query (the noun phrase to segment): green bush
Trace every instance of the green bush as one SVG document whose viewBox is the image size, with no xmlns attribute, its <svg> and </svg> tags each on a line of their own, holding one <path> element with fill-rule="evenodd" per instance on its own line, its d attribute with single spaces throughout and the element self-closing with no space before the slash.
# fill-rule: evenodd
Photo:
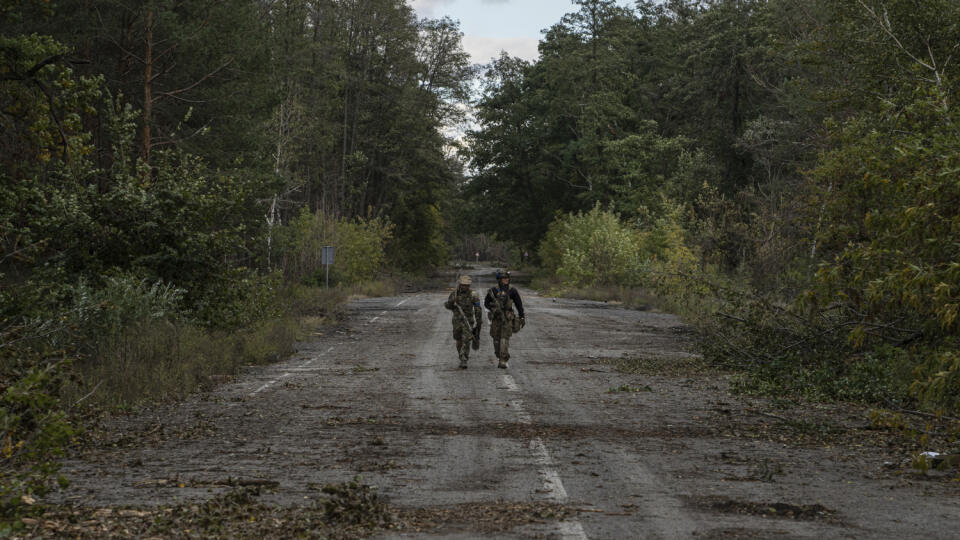
<svg viewBox="0 0 960 540">
<path fill-rule="evenodd" d="M 960 356 L 957 352 L 958 348 L 956 340 L 952 340 L 945 343 L 938 349 L 933 350 L 917 351 L 927 354 L 916 354 L 920 362 L 914 371 L 914 380 L 910 387 L 911 393 L 921 404 L 930 409 L 935 409 L 951 411 L 960 411 Z"/>
<path fill-rule="evenodd" d="M 282 306 L 279 299 L 279 292 L 282 278 L 279 272 L 263 275 L 254 270 L 243 268 L 233 268 L 222 272 L 219 279 L 214 280 L 200 291 L 190 315 L 195 321 L 207 326 L 225 329 L 235 329 L 251 326 L 266 319 L 279 317 L 282 313 Z"/>
<path fill-rule="evenodd" d="M 927 406 L 957 409 L 960 390 L 960 362 L 956 353 L 956 337 L 960 324 L 960 246 L 955 239 L 960 216 L 960 181 L 960 140 L 955 133 L 960 114 L 947 93 L 941 87 L 918 87 L 904 106 L 858 117 L 835 129 L 838 148 L 824 156 L 811 175 L 821 189 L 826 224 L 817 238 L 831 257 L 820 266 L 815 287 L 800 299 L 814 312 L 831 309 L 844 315 L 835 323 L 842 327 L 850 350 L 871 352 L 881 347 L 894 347 L 913 358 L 917 377 L 912 389 L 918 401 Z"/>
<path fill-rule="evenodd" d="M 100 287 L 94 287 L 84 278 L 71 290 L 73 305 L 66 310 L 69 326 L 86 341 L 92 343 L 115 335 L 132 324 L 151 320 L 176 319 L 182 311 L 182 301 L 186 291 L 175 287 L 160 280 L 153 282 L 127 274 L 106 277 Z"/>
<path fill-rule="evenodd" d="M 559 276 L 564 283 L 573 286 L 586 286 L 616 284 L 630 285 L 637 281 L 641 253 L 639 236 L 635 230 L 621 222 L 618 215 L 610 211 L 604 211 L 598 205 L 588 212 L 571 213 L 557 218 L 550 226 L 546 235 L 540 246 L 539 253 L 545 271 Z"/>
<path fill-rule="evenodd" d="M 304 207 L 297 217 L 278 231 L 278 248 L 284 276 L 289 281 L 323 286 L 326 278 L 326 270 L 322 263 L 321 251 L 324 246 L 335 246 L 335 260 L 330 270 L 331 282 L 347 285 L 355 284 L 373 278 L 382 270 L 386 260 L 386 246 L 392 235 L 393 226 L 387 222 L 378 218 L 367 220 L 362 219 L 352 220 L 338 219 L 318 213 L 313 213 Z"/>
<path fill-rule="evenodd" d="M 16 343 L 32 332 L 22 328 L 12 329 L 8 328 L 0 332 L 0 533 L 4 522 L 9 522 L 29 509 L 35 498 L 47 493 L 56 482 L 63 486 L 67 484 L 66 479 L 58 475 L 59 460 L 74 433 L 61 407 L 59 396 L 66 370 L 66 361 L 61 353 L 37 351 Z"/>
<path fill-rule="evenodd" d="M 665 199 L 661 205 L 662 215 L 641 231 L 624 223 L 617 214 L 596 207 L 588 213 L 569 214 L 557 218 L 551 225 L 539 251 L 545 276 L 538 277 L 538 283 L 554 278 L 571 294 L 570 288 L 608 290 L 613 286 L 623 294 L 634 295 L 636 289 L 642 288 L 657 296 L 657 304 L 687 315 L 696 315 L 694 311 L 703 309 L 702 300 L 710 291 L 699 276 L 710 269 L 702 266 L 700 258 L 688 245 L 686 240 L 687 232 L 681 224 L 682 207 Z"/>
<path fill-rule="evenodd" d="M 338 222 L 335 234 L 335 245 L 337 249 L 333 270 L 339 283 L 350 284 L 356 284 L 374 278 L 383 267 L 385 260 L 385 246 L 391 237 L 392 226 L 379 219 L 367 220 L 359 219 L 353 222 L 344 220 Z"/>
</svg>

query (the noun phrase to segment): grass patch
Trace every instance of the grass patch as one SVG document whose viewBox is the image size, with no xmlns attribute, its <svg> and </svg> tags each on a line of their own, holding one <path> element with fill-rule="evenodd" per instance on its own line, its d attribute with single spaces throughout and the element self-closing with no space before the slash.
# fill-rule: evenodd
<svg viewBox="0 0 960 540">
<path fill-rule="evenodd" d="M 129 325 L 111 337 L 100 341 L 92 354 L 75 362 L 73 380 L 66 384 L 62 394 L 65 404 L 89 407 L 125 407 L 143 402 L 181 399 L 198 390 L 204 390 L 231 379 L 245 366 L 269 364 L 285 358 L 295 350 L 295 344 L 318 327 L 342 319 L 345 304 L 353 293 L 390 294 L 394 291 L 391 281 L 387 280 L 349 289 L 308 287 L 300 285 L 285 287 L 280 294 L 284 303 L 284 316 L 264 321 L 236 331 L 215 330 L 188 323 L 154 320 Z"/>
<path fill-rule="evenodd" d="M 63 394 L 66 403 L 113 407 L 132 405 L 143 401 L 181 399 L 197 389 L 208 388 L 233 377 L 242 366 L 274 362 L 291 353 L 301 329 L 296 318 L 287 317 L 264 322 L 254 327 L 233 333 L 210 330 L 189 325 L 159 321 L 130 326 L 117 336 L 100 345 L 94 355 L 75 363 L 75 380 L 65 387 Z"/>
<path fill-rule="evenodd" d="M 368 297 L 388 297 L 397 296 L 404 288 L 405 279 L 396 277 L 385 277 L 380 279 L 363 282 L 346 288 L 346 293 L 351 297 L 367 298 Z"/>
<path fill-rule="evenodd" d="M 622 304 L 625 308 L 641 310 L 659 309 L 663 307 L 659 300 L 649 289 L 637 287 L 627 287 L 615 285 L 584 287 L 564 287 L 556 280 L 541 278 L 534 278 L 531 282 L 531 287 L 539 291 L 544 295 L 558 297 Z"/>
<path fill-rule="evenodd" d="M 332 288 L 315 287 L 300 285 L 287 287 L 283 294 L 286 302 L 286 310 L 289 315 L 296 318 L 312 318 L 321 321 L 328 321 L 342 318 L 344 311 L 344 306 L 351 295 L 351 291 L 336 287 Z"/>
</svg>

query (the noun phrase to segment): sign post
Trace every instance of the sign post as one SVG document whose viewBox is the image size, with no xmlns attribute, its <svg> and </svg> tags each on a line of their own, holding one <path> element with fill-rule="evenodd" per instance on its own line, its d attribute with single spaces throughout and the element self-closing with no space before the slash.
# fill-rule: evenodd
<svg viewBox="0 0 960 540">
<path fill-rule="evenodd" d="M 329 288 L 329 270 L 334 261 L 334 246 L 323 246 L 321 256 L 322 254 L 321 260 L 322 264 L 326 266 L 326 288 Z"/>
</svg>

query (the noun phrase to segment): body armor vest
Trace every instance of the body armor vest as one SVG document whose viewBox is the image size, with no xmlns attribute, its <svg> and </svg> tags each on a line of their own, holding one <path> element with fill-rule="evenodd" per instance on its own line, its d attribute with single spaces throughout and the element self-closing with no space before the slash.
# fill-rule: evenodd
<svg viewBox="0 0 960 540">
<path fill-rule="evenodd" d="M 500 309 L 498 311 L 496 308 L 493 312 L 495 317 L 499 317 L 501 309 L 503 314 L 509 319 L 514 313 L 514 303 L 510 295 L 510 286 L 502 290 L 500 287 L 495 287 L 491 289 L 491 294 L 493 297 L 493 301 L 497 303 Z"/>
</svg>

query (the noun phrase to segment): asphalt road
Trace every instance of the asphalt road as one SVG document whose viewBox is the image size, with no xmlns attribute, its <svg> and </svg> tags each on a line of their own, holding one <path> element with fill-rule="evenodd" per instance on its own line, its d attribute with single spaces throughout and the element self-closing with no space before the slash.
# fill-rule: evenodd
<svg viewBox="0 0 960 540">
<path fill-rule="evenodd" d="M 644 357 L 661 366 L 683 366 L 696 358 L 687 330 L 675 317 L 663 313 L 627 310 L 597 302 L 544 298 L 522 288 L 528 324 L 511 342 L 511 369 L 497 370 L 486 325 L 480 352 L 473 351 L 468 370 L 459 370 L 443 291 L 352 302 L 346 324 L 317 333 L 291 359 L 247 374 L 191 401 L 124 420 L 140 440 L 67 461 L 64 471 L 75 483 L 62 500 L 93 507 L 158 505 L 202 500 L 238 481 L 270 485 L 265 501 L 293 506 L 316 496 L 318 486 L 360 476 L 399 508 L 484 507 L 486 521 L 496 520 L 498 509 L 535 502 L 556 502 L 576 510 L 562 520 L 533 516 L 494 533 L 480 520 L 452 517 L 431 530 L 383 533 L 383 537 L 450 538 L 813 538 L 952 538 L 960 515 L 956 484 L 908 482 L 884 467 L 888 457 L 854 445 L 823 443 L 795 444 L 767 430 L 771 418 L 749 415 L 759 404 L 729 395 L 725 376 L 683 369 L 624 374 L 612 367 L 618 359 Z M 475 277 L 478 291 L 492 284 L 482 273 Z M 861 426 L 864 418 L 849 417 L 849 426 Z"/>
</svg>

